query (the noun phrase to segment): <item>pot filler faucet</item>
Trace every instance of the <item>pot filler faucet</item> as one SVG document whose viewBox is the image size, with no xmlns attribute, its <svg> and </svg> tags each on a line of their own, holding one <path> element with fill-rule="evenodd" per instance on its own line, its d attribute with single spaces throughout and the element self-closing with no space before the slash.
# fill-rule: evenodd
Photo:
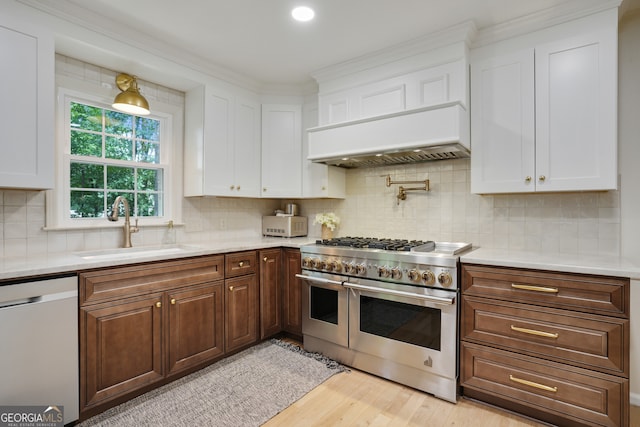
<svg viewBox="0 0 640 427">
<path fill-rule="evenodd" d="M 138 218 L 135 219 L 135 226 L 132 227 L 130 224 L 129 205 L 127 199 L 121 196 L 117 196 L 113 204 L 111 214 L 107 216 L 107 220 L 115 222 L 118 221 L 118 206 L 121 202 L 124 206 L 125 215 L 124 232 L 124 248 L 132 248 L 131 237 L 131 233 L 139 232 L 138 223 Z"/>
</svg>

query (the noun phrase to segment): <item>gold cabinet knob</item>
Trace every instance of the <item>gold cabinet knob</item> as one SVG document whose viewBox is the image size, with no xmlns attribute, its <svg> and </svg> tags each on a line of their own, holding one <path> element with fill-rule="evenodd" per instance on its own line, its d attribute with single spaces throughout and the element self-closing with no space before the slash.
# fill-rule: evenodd
<svg viewBox="0 0 640 427">
<path fill-rule="evenodd" d="M 155 304 L 157 308 L 161 308 L 162 304 L 159 300 L 158 302 L 155 303 L 157 304 Z"/>
<path fill-rule="evenodd" d="M 547 178 L 543 175 L 542 175 L 540 176 L 539 177 L 539 181 L 544 182 L 546 179 Z"/>
<path fill-rule="evenodd" d="M 266 192 L 267 190 L 267 189 L 265 186 L 263 189 L 263 192 Z"/>
<path fill-rule="evenodd" d="M 238 263 L 239 267 L 243 267 L 244 263 L 245 262 L 241 261 Z"/>
<path fill-rule="evenodd" d="M 229 288 L 229 291 L 233 291 L 234 287 L 235 286 L 229 286 L 228 290 Z"/>
<path fill-rule="evenodd" d="M 237 191 L 240 191 L 241 188 L 238 184 L 237 189 Z"/>
<path fill-rule="evenodd" d="M 176 304 L 176 299 L 174 298 L 173 297 L 170 301 L 171 304 L 174 305 Z"/>
<path fill-rule="evenodd" d="M 234 190 L 235 188 L 234 184 L 233 186 L 232 184 L 230 187 L 230 190 Z"/>
<path fill-rule="evenodd" d="M 525 181 L 526 183 L 530 183 L 532 179 L 531 176 L 526 176 Z"/>
<path fill-rule="evenodd" d="M 326 187 L 324 186 L 322 186 L 321 190 L 324 191 L 326 190 Z"/>
<path fill-rule="evenodd" d="M 264 262 L 267 262 L 268 258 L 265 256 L 263 259 Z"/>
</svg>

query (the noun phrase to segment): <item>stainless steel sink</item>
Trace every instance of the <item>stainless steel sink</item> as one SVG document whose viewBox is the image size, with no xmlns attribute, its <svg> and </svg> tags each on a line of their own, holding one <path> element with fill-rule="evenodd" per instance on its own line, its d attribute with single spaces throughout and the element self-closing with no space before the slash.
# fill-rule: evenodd
<svg viewBox="0 0 640 427">
<path fill-rule="evenodd" d="M 142 247 L 109 249 L 90 251 L 77 252 L 73 254 L 85 260 L 103 260 L 127 258 L 137 258 L 185 253 L 195 251 L 199 249 L 197 246 L 177 245 L 165 245 L 161 246 L 154 246 Z"/>
</svg>

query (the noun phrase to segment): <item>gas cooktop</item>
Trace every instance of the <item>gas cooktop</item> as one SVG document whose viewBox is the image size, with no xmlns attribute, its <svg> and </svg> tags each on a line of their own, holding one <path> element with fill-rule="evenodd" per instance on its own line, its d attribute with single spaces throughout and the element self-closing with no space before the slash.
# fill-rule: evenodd
<svg viewBox="0 0 640 427">
<path fill-rule="evenodd" d="M 379 238 L 351 237 L 347 236 L 330 239 L 317 240 L 316 244 L 320 245 L 359 248 L 364 248 L 379 249 L 395 251 L 408 251 L 417 250 L 427 252 L 434 250 L 435 246 L 435 241 L 408 240 Z"/>
</svg>

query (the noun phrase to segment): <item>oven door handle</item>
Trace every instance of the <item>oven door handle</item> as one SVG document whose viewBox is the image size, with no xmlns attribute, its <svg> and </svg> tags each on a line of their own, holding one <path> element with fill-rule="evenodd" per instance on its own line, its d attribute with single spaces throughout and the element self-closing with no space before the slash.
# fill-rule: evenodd
<svg viewBox="0 0 640 427">
<path fill-rule="evenodd" d="M 390 290 L 388 289 L 375 287 L 356 284 L 346 282 L 342 285 L 351 289 L 385 294 L 394 296 L 418 299 L 442 305 L 451 305 L 455 303 L 455 297 L 451 298 L 440 297 L 420 294 L 403 291 Z"/>
<path fill-rule="evenodd" d="M 298 278 L 321 284 L 343 286 L 343 282 L 333 280 L 324 278 L 309 276 L 308 276 L 301 274 L 294 275 Z"/>
</svg>

